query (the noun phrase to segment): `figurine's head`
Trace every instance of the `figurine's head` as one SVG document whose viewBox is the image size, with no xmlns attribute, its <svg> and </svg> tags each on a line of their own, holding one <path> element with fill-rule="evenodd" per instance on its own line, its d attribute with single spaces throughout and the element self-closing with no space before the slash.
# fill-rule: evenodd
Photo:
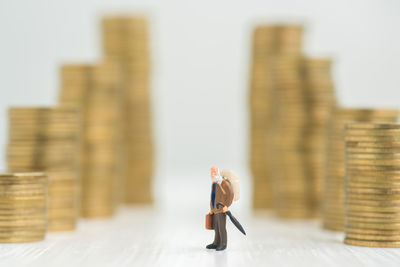
<svg viewBox="0 0 400 267">
<path fill-rule="evenodd" d="M 214 166 L 215 167 L 211 167 L 211 177 L 213 178 L 217 177 L 219 172 L 218 168 Z"/>
</svg>

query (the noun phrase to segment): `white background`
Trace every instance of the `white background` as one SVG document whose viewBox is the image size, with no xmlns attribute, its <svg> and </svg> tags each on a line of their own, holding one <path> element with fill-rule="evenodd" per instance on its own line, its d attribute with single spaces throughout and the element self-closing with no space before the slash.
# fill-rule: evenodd
<svg viewBox="0 0 400 267">
<path fill-rule="evenodd" d="M 395 0 L 373 1 L 359 0 L 313 1 L 260 1 L 207 0 L 199 1 L 173 0 L 164 1 L 141 0 L 130 1 L 116 0 L 71 0 L 67 1 L 47 0 L 0 0 L 0 137 L 1 151 L 5 148 L 7 127 L 6 112 L 9 105 L 33 105 L 56 104 L 59 86 L 58 69 L 61 63 L 99 60 L 101 55 L 99 20 L 102 14 L 129 11 L 148 14 L 151 18 L 154 74 L 153 99 L 158 158 L 160 172 L 170 172 L 181 171 L 188 168 L 206 173 L 211 165 L 239 169 L 246 167 L 247 123 L 246 94 L 247 87 L 250 32 L 253 24 L 260 21 L 287 21 L 304 22 L 308 26 L 304 50 L 311 55 L 328 55 L 336 58 L 335 77 L 340 101 L 345 105 L 399 107 L 400 65 L 400 2 Z M 4 167 L 4 153 L 0 154 L 0 168 Z"/>
</svg>

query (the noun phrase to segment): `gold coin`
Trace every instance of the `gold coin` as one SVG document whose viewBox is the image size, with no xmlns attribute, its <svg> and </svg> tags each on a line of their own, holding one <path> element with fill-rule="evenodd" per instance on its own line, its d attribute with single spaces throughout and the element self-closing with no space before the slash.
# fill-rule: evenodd
<svg viewBox="0 0 400 267">
<path fill-rule="evenodd" d="M 47 218 L 44 218 L 40 219 L 31 219 L 21 220 L 23 219 L 17 220 L 0 220 L 0 227 L 22 226 L 35 226 L 46 225 L 47 223 Z"/>
<path fill-rule="evenodd" d="M 395 122 L 391 123 L 384 123 L 380 122 L 374 123 L 370 122 L 372 123 L 351 123 L 347 124 L 345 128 L 348 129 L 364 129 L 368 130 L 369 129 L 373 130 L 380 129 L 384 130 L 391 129 L 399 129 L 400 131 L 400 124 Z"/>
<path fill-rule="evenodd" d="M 24 202 L 15 203 L 13 202 L 0 202 L 0 209 L 6 210 L 17 209 L 43 209 L 47 207 L 47 202 L 34 203 Z"/>
<path fill-rule="evenodd" d="M 45 234 L 45 233 L 47 229 L 46 227 L 36 228 L 29 229 L 28 227 L 11 228 L 9 227 L 1 227 L 0 230 L 0 236 L 34 236 L 41 235 Z"/>
<path fill-rule="evenodd" d="M 16 209 L 42 209 L 47 207 L 47 202 L 45 201 L 36 202 L 32 203 L 32 201 L 24 202 L 20 202 L 16 203 L 11 201 L 12 202 L 8 202 L 0 201 L 0 210 L 6 210 L 11 209 L 9 210 Z"/>
<path fill-rule="evenodd" d="M 346 237 L 344 241 L 345 244 L 352 245 L 360 246 L 373 247 L 381 247 L 392 248 L 396 248 L 400 247 L 400 241 L 371 241 L 355 239 Z"/>
<path fill-rule="evenodd" d="M 41 184 L 42 186 L 46 186 L 48 181 L 48 180 L 47 176 L 46 178 L 38 178 L 36 182 L 35 181 L 23 180 L 12 180 L 0 179 L 0 185 L 1 187 L 13 185 L 26 185 Z"/>
<path fill-rule="evenodd" d="M 29 220 L 44 219 L 48 216 L 47 215 L 45 211 L 40 212 L 42 213 L 26 214 L 0 214 L 0 220 L 6 221 L 9 220 Z"/>
<path fill-rule="evenodd" d="M 41 225 L 41 226 L 5 226 L 0 228 L 0 231 L 3 232 L 24 231 L 39 232 L 45 231 L 47 226 L 45 225 L 46 226 Z"/>
<path fill-rule="evenodd" d="M 400 194 L 400 189 L 390 189 L 372 188 L 346 188 L 346 193 L 349 194 L 356 193 L 363 194 L 381 194 L 385 195 L 394 194 Z"/>
<path fill-rule="evenodd" d="M 23 184 L 0 184 L 0 190 L 31 190 L 42 189 L 47 187 L 47 184 L 35 183 L 27 183 Z"/>
<path fill-rule="evenodd" d="M 374 172 L 391 173 L 396 172 L 396 173 L 400 171 L 400 166 L 394 166 L 386 165 L 388 166 L 369 165 L 361 165 L 347 164 L 346 167 L 346 171 L 349 172 L 357 172 L 361 171 Z"/>
<path fill-rule="evenodd" d="M 389 218 L 369 217 L 364 216 L 362 217 L 356 216 L 352 216 L 352 214 L 348 214 L 346 217 L 346 220 L 355 222 L 374 223 L 390 223 L 394 222 L 396 223 L 400 223 L 400 216 L 398 217 Z"/>
<path fill-rule="evenodd" d="M 351 167 L 359 165 L 370 166 L 387 166 L 400 168 L 400 159 L 395 159 L 397 158 L 391 159 L 359 159 L 347 158 L 346 166 L 350 166 Z"/>
<path fill-rule="evenodd" d="M 381 170 L 361 170 L 349 167 L 346 169 L 346 173 L 347 177 L 355 177 L 360 178 L 358 177 L 374 178 L 385 179 L 389 179 L 393 178 L 395 180 L 400 177 L 400 171 L 398 170 L 391 170 L 386 168 L 386 170 L 381 168 Z"/>
<path fill-rule="evenodd" d="M 379 235 L 400 235 L 400 230 L 393 230 L 375 229 L 366 229 L 358 228 L 346 227 L 344 232 L 348 232 L 358 234 L 362 234 Z"/>
<path fill-rule="evenodd" d="M 399 218 L 400 214 L 400 212 L 384 212 L 377 210 L 379 211 L 363 211 L 353 210 L 350 210 L 346 211 L 346 216 L 353 217 L 359 217 L 374 218 L 388 220 L 395 219 Z"/>
<path fill-rule="evenodd" d="M 37 194 L 35 195 L 3 195 L 0 197 L 0 201 L 2 202 L 6 202 L 13 201 L 11 202 L 17 201 L 15 202 L 22 201 L 46 201 L 47 199 L 47 198 L 46 194 Z M 45 190 L 44 191 L 45 193 Z"/>
<path fill-rule="evenodd" d="M 400 200 L 371 200 L 349 199 L 346 195 L 345 205 L 353 206 L 354 205 L 364 205 L 367 207 L 399 207 L 400 209 Z"/>
<path fill-rule="evenodd" d="M 365 181 L 359 182 L 353 181 L 353 179 L 348 177 L 346 177 L 345 182 L 344 184 L 346 188 L 353 189 L 365 189 L 363 188 L 372 189 L 382 189 L 387 190 L 385 189 L 395 190 L 400 189 L 400 183 L 386 180 L 386 182 L 381 180 L 381 182 L 377 182 L 373 183 L 369 182 L 363 182 Z"/>
<path fill-rule="evenodd" d="M 369 223 L 363 222 L 349 221 L 346 217 L 346 221 L 345 223 L 346 227 L 351 228 L 369 229 L 380 230 L 400 230 L 400 223 Z"/>
<path fill-rule="evenodd" d="M 383 177 L 375 176 L 365 176 L 358 174 L 360 175 L 355 176 L 351 175 L 347 175 L 345 179 L 344 178 L 345 182 L 350 183 L 370 184 L 379 186 L 380 185 L 384 186 L 385 185 L 392 184 L 397 185 L 400 181 L 400 177 L 389 177 L 381 176 Z"/>
<path fill-rule="evenodd" d="M 33 187 L 29 188 L 30 187 L 22 188 L 17 188 L 6 185 L 7 186 L 1 185 L 0 186 L 0 195 L 2 195 L 3 196 L 17 194 L 15 195 L 22 194 L 27 194 L 25 195 L 34 194 L 46 194 L 47 190 L 47 186 L 42 185 L 35 187 Z"/>
<path fill-rule="evenodd" d="M 40 190 L 36 190 L 16 191 L 12 191 L 0 190 L 0 199 L 5 198 L 13 198 L 26 197 L 45 196 L 47 192 L 47 189 L 44 189 Z"/>
<path fill-rule="evenodd" d="M 373 216 L 373 213 L 360 211 L 361 212 L 356 212 L 348 211 L 350 212 L 346 212 L 345 217 L 346 221 L 350 222 L 371 223 L 380 223 L 387 224 L 396 223 L 400 223 L 399 219 L 398 212 L 390 214 L 391 213 L 383 213 L 375 212 L 376 216 Z"/>
<path fill-rule="evenodd" d="M 400 212 L 400 207 L 396 206 L 368 206 L 356 204 L 346 204 L 344 208 L 346 212 L 346 214 L 352 213 L 356 211 L 363 212 L 384 212 L 382 213 L 389 212 Z"/>
<path fill-rule="evenodd" d="M 344 132 L 345 135 L 348 136 L 374 136 L 391 135 L 395 136 L 400 134 L 400 128 L 392 129 L 394 128 L 378 129 L 352 129 L 347 127 Z"/>
<path fill-rule="evenodd" d="M 40 172 L 32 172 L 30 173 L 20 173 L 4 174 L 0 174 L 0 180 L 8 181 L 12 182 L 13 181 L 20 181 L 24 180 L 36 182 L 36 180 L 41 178 L 45 178 L 48 176 L 44 173 Z"/>
<path fill-rule="evenodd" d="M 372 160 L 376 161 L 375 160 L 381 161 L 379 160 L 399 160 L 400 158 L 400 154 L 390 153 L 392 154 L 387 153 L 383 154 L 384 153 L 376 154 L 365 154 L 351 153 L 347 153 L 346 156 L 347 161 L 352 160 L 368 160 L 368 161 Z"/>
<path fill-rule="evenodd" d="M 347 177 L 345 182 L 345 186 L 347 187 L 354 188 L 378 188 L 389 189 L 393 188 L 394 189 L 400 188 L 400 180 L 396 181 L 392 180 L 386 180 L 380 179 L 379 182 L 372 182 L 364 181 L 362 178 L 358 180 L 353 178 L 354 177 Z"/>
<path fill-rule="evenodd" d="M 0 209 L 0 216 L 10 215 L 11 216 L 15 216 L 22 215 L 20 216 L 26 215 L 26 216 L 38 214 L 46 214 L 47 212 L 47 205 L 45 204 L 40 208 L 17 208 L 10 206 L 4 207 Z"/>
<path fill-rule="evenodd" d="M 364 240 L 371 241 L 371 240 L 378 241 L 383 241 L 381 242 L 390 241 L 399 241 L 400 243 L 400 235 L 376 235 L 364 234 L 360 234 L 348 232 L 346 232 L 346 238 L 348 238 L 360 240 Z"/>
<path fill-rule="evenodd" d="M 382 201 L 386 201 L 399 200 L 400 202 L 400 196 L 399 194 L 391 195 L 384 195 L 364 194 L 346 194 L 345 198 L 347 202 L 355 201 L 359 201 L 368 200 L 380 202 Z"/>
<path fill-rule="evenodd" d="M 395 153 L 400 153 L 400 147 L 385 147 L 381 148 L 377 147 L 359 147 L 350 146 L 346 147 L 346 149 L 347 154 L 351 153 L 364 154 L 373 154 L 377 153 L 382 154 L 386 153 L 390 154 Z"/>
<path fill-rule="evenodd" d="M 36 242 L 40 241 L 44 239 L 44 233 L 42 236 L 30 237 L 0 237 L 0 243 L 21 243 Z"/>
<path fill-rule="evenodd" d="M 1 233 L 0 231 L 0 240 L 6 239 L 9 238 L 19 238 L 23 239 L 39 238 L 43 238 L 46 232 L 44 231 L 36 233 L 31 233 L 27 231 L 28 232 L 23 232 L 5 233 Z"/>
<path fill-rule="evenodd" d="M 357 148 L 399 148 L 400 146 L 400 142 L 395 140 L 388 141 L 386 140 L 371 140 L 367 141 L 363 140 L 353 140 L 355 141 L 346 140 L 345 145 L 344 147 L 348 148 L 352 147 Z"/>
</svg>

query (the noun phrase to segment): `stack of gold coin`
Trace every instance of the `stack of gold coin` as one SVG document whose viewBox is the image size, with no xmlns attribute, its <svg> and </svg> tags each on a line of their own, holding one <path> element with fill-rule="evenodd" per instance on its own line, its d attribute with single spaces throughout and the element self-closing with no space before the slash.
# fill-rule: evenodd
<svg viewBox="0 0 400 267">
<path fill-rule="evenodd" d="M 81 155 L 80 163 L 82 179 L 81 216 L 86 217 L 103 217 L 110 216 L 114 213 L 121 187 L 120 163 L 122 159 L 120 151 L 122 143 L 120 131 L 121 115 L 120 101 L 121 79 L 119 66 L 111 61 L 97 64 L 73 64 L 61 66 L 62 86 L 60 97 L 60 102 L 65 105 L 78 107 L 82 110 L 83 124 Z"/>
<path fill-rule="evenodd" d="M 330 117 L 336 103 L 333 82 L 331 72 L 331 59 L 327 58 L 306 58 L 303 60 L 304 82 L 305 89 L 304 98 L 306 106 L 306 116 L 303 127 L 303 140 L 300 148 L 303 152 L 303 158 L 305 167 L 305 176 L 308 182 L 309 189 L 308 190 L 309 205 L 311 209 L 319 213 L 322 199 L 322 183 L 324 178 L 326 162 L 326 150 L 327 136 L 329 128 Z"/>
<path fill-rule="evenodd" d="M 48 196 L 47 187 L 48 181 L 46 173 L 12 173 L 8 174 L 0 174 L 0 243 L 8 243 L 31 242 L 43 240 L 46 234 L 48 221 L 47 216 L 47 202 Z"/>
<path fill-rule="evenodd" d="M 327 159 L 326 171 L 323 184 L 324 191 L 323 195 L 322 212 L 322 219 L 323 227 L 330 230 L 343 231 L 344 227 L 344 188 L 345 166 L 345 151 L 343 137 L 344 126 L 346 123 L 359 122 L 396 122 L 399 112 L 395 110 L 369 109 L 353 109 L 336 107 L 331 122 L 328 138 Z"/>
<path fill-rule="evenodd" d="M 91 68 L 93 67 L 93 64 L 75 63 L 76 64 L 69 63 L 71 64 L 65 64 L 61 66 L 60 74 L 61 86 L 62 90 L 60 90 L 60 94 L 59 98 L 63 105 L 68 105 L 81 107 L 85 102 L 87 98 L 87 92 L 90 85 L 90 81 L 89 80 Z M 84 117 L 84 109 L 81 109 L 82 117 Z"/>
<path fill-rule="evenodd" d="M 310 207 L 311 200 L 309 179 L 305 176 L 306 168 L 304 158 L 304 152 L 302 148 L 304 137 L 305 123 L 307 119 L 307 114 L 305 98 L 305 89 L 302 65 L 302 57 L 298 56 L 280 56 L 275 63 L 274 68 L 276 83 L 276 100 L 279 106 L 276 123 L 274 129 L 276 132 L 274 149 L 275 149 L 276 158 L 274 158 L 275 166 L 274 187 L 275 209 L 278 216 L 285 218 L 302 218 L 315 217 L 315 209 Z"/>
<path fill-rule="evenodd" d="M 150 63 L 148 23 L 146 18 L 137 16 L 111 16 L 104 18 L 102 22 L 104 54 L 107 60 L 111 60 L 119 63 L 121 67 L 123 80 L 122 97 L 124 101 L 121 105 L 122 109 L 122 119 L 124 128 L 122 137 L 125 144 L 123 154 L 126 155 L 123 163 L 126 168 L 125 175 L 125 191 L 124 198 L 126 203 L 149 203 L 153 200 L 151 191 L 154 161 L 153 156 L 153 144 L 151 110 L 150 99 Z"/>
<path fill-rule="evenodd" d="M 400 169 L 400 123 L 353 123 L 346 126 L 345 134 L 346 154 L 345 202 L 345 244 L 374 247 L 400 247 Z"/>
<path fill-rule="evenodd" d="M 306 166 L 304 160 L 304 135 L 305 123 L 308 118 L 306 97 L 307 91 L 304 82 L 304 69 L 303 67 L 304 59 L 301 53 L 303 27 L 298 25 L 287 25 L 285 26 L 280 26 L 278 31 L 279 47 L 278 53 L 274 59 L 273 70 L 275 98 L 274 99 L 277 107 L 277 111 L 274 117 L 271 137 L 273 142 L 269 151 L 272 151 L 271 164 L 273 168 L 274 204 L 275 210 L 278 216 L 285 218 L 305 218 L 312 217 L 315 212 L 310 206 L 311 199 L 309 179 L 305 175 Z"/>
<path fill-rule="evenodd" d="M 303 47 L 302 41 L 303 43 L 303 37 L 304 29 L 302 25 L 292 24 L 277 24 L 276 27 L 278 43 L 277 52 L 278 55 L 294 56 L 301 55 Z"/>
<path fill-rule="evenodd" d="M 49 176 L 49 231 L 63 231 L 75 229 L 78 211 L 79 183 L 77 179 L 78 167 L 78 153 L 81 129 L 79 111 L 74 108 L 52 107 L 14 107 L 9 110 L 9 142 L 7 150 L 7 164 L 10 172 L 40 171 L 46 171 Z"/>
<path fill-rule="evenodd" d="M 272 208 L 272 196 L 271 171 L 268 167 L 269 160 L 268 159 L 269 154 L 267 149 L 271 140 L 267 136 L 271 123 L 274 106 L 273 86 L 271 74 L 271 64 L 276 52 L 277 41 L 276 32 L 276 26 L 272 25 L 260 25 L 255 28 L 253 34 L 253 39 L 252 62 L 250 76 L 249 101 L 251 130 L 250 137 L 250 149 L 249 154 L 251 171 L 253 179 L 253 205 L 254 209 Z"/>
</svg>

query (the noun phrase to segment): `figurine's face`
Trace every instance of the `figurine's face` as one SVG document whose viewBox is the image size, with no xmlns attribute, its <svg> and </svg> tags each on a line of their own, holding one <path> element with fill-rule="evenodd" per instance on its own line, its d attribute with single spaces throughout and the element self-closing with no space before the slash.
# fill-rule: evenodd
<svg viewBox="0 0 400 267">
<path fill-rule="evenodd" d="M 212 167 L 211 170 L 211 177 L 217 177 L 218 175 L 218 168 L 216 167 Z"/>
</svg>

